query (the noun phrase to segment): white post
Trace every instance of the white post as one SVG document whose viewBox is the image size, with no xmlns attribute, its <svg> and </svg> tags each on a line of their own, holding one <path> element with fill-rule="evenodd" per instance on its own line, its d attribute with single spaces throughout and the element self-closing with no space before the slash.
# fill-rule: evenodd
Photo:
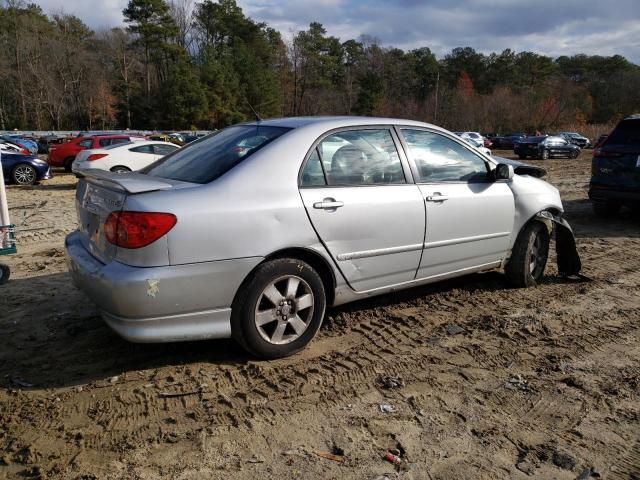
<svg viewBox="0 0 640 480">
<path fill-rule="evenodd" d="M 0 155 L 0 225 L 9 225 L 10 223 L 8 205 L 6 194 L 3 171 L 1 161 L 1 152 Z"/>
</svg>

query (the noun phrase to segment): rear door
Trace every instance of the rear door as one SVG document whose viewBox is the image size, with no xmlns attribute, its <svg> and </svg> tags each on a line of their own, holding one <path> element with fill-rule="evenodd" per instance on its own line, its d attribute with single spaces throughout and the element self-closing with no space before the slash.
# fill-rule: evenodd
<svg viewBox="0 0 640 480">
<path fill-rule="evenodd" d="M 343 130 L 325 136 L 310 153 L 303 168 L 300 181 L 300 193 L 310 219 L 319 237 L 351 286 L 357 291 L 364 291 L 414 280 L 419 263 L 424 236 L 425 216 L 424 202 L 417 186 L 409 181 L 411 177 L 406 161 L 401 159 L 396 143 L 395 133 L 387 126 Z"/>
<path fill-rule="evenodd" d="M 417 277 L 422 278 L 432 277 L 493 264 L 503 259 L 509 247 L 515 213 L 515 204 L 512 192 L 506 182 L 492 182 L 487 162 L 470 148 L 441 133 L 424 129 L 402 128 L 401 131 L 420 191 L 426 206 L 426 232 L 423 253 Z"/>
</svg>

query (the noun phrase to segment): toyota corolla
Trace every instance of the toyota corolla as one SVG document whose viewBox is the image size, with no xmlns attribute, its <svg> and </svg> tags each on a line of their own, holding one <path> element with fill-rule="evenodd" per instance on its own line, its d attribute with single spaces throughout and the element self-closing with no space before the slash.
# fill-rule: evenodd
<svg viewBox="0 0 640 480">
<path fill-rule="evenodd" d="M 447 130 L 420 122 L 382 118 L 324 117 L 268 120 L 233 126 L 194 142 L 137 173 L 118 174 L 87 169 L 78 183 L 76 200 L 79 228 L 66 238 L 68 264 L 75 283 L 99 306 L 106 322 L 123 337 L 134 342 L 157 342 L 232 337 L 256 356 L 267 358 L 287 356 L 303 348 L 319 330 L 327 307 L 466 274 L 502 268 L 507 282 L 517 287 L 533 287 L 543 276 L 552 235 L 556 238 L 560 274 L 577 275 L 581 265 L 570 228 L 562 218 L 563 209 L 558 190 L 530 173 L 514 174 L 514 166 L 484 155 Z"/>
</svg>

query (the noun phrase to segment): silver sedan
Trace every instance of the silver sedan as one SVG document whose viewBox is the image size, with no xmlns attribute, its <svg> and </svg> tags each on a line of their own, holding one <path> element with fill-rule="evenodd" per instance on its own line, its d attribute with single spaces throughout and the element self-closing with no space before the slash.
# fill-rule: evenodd
<svg viewBox="0 0 640 480">
<path fill-rule="evenodd" d="M 556 231 L 559 271 L 567 276 L 580 272 L 580 262 L 571 230 L 561 216 L 563 209 L 558 190 L 524 169 L 484 155 L 446 130 L 425 123 L 385 118 L 321 117 L 270 120 L 232 126 L 199 140 L 167 156 L 138 173 L 115 174 L 96 170 L 83 171 L 77 190 L 78 229 L 66 238 L 68 265 L 75 282 L 99 306 L 106 322 L 123 337 L 134 342 L 157 342 L 232 337 L 253 354 L 265 358 L 285 357 L 303 348 L 319 330 L 327 307 L 475 272 L 503 268 L 507 282 L 520 287 L 534 286 L 544 274 L 552 232 Z"/>
</svg>

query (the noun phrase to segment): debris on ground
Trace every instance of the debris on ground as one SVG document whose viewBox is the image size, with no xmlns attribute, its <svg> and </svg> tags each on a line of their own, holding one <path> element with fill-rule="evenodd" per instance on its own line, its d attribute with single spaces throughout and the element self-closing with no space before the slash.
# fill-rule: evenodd
<svg viewBox="0 0 640 480">
<path fill-rule="evenodd" d="M 381 388 L 386 389 L 394 389 L 406 386 L 405 385 L 405 381 L 401 376 L 397 376 L 381 375 L 376 380 L 376 385 Z"/>
<path fill-rule="evenodd" d="M 505 387 L 511 389 L 518 389 L 524 391 L 529 391 L 529 385 L 527 380 L 520 374 L 516 374 L 511 376 L 507 382 L 505 383 Z"/>
<path fill-rule="evenodd" d="M 462 327 L 461 326 L 454 323 L 450 323 L 445 326 L 445 329 L 448 335 L 452 336 L 460 334 L 466 332 L 466 330 Z"/>
<path fill-rule="evenodd" d="M 248 463 L 257 464 L 266 462 L 264 461 L 266 460 L 262 457 L 254 454 L 247 462 Z"/>
<path fill-rule="evenodd" d="M 336 455 L 329 452 L 323 451 L 314 451 L 314 454 L 320 457 L 336 462 L 343 462 L 345 458 L 344 456 Z"/>
<path fill-rule="evenodd" d="M 397 455 L 388 451 L 387 451 L 384 456 L 385 459 L 391 463 L 392 463 L 397 466 L 400 466 L 402 463 L 402 459 Z"/>
<path fill-rule="evenodd" d="M 394 413 L 397 411 L 392 405 L 388 404 L 381 404 L 380 403 L 379 408 L 382 413 Z"/>
</svg>

